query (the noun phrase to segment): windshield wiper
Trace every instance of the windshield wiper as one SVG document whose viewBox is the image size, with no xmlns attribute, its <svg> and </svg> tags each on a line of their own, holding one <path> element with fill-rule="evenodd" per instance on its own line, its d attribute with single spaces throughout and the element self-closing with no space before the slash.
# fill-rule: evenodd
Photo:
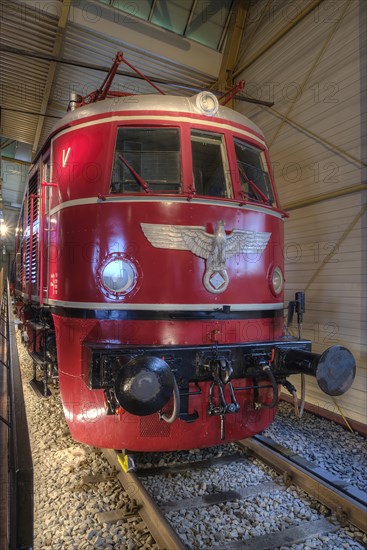
<svg viewBox="0 0 367 550">
<path fill-rule="evenodd" d="M 118 159 L 127 167 L 138 183 L 139 183 L 146 193 L 149 193 L 150 189 L 148 184 L 145 181 L 135 170 L 128 162 L 120 152 L 118 155 Z"/>
<path fill-rule="evenodd" d="M 241 175 L 247 183 L 251 186 L 253 190 L 262 200 L 264 202 L 268 204 L 272 204 L 271 203 L 269 199 L 255 183 L 250 179 L 248 177 L 245 172 L 243 168 L 238 164 L 239 171 Z"/>
</svg>

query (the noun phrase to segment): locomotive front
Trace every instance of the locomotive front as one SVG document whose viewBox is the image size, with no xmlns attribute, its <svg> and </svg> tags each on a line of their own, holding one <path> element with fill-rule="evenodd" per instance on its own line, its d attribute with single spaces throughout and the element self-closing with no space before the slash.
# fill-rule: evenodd
<svg viewBox="0 0 367 550">
<path fill-rule="evenodd" d="M 263 134 L 250 120 L 220 105 L 214 95 L 205 91 L 191 98 L 167 96 L 134 96 L 104 101 L 77 109 L 65 116 L 53 135 L 50 149 L 51 181 L 45 188 L 39 233 L 43 257 L 39 270 L 41 307 L 51 311 L 57 344 L 59 378 L 65 413 L 73 438 L 94 446 L 145 451 L 185 449 L 241 439 L 262 431 L 275 417 L 279 386 L 290 373 L 301 372 L 317 375 L 324 390 L 336 396 L 351 385 L 354 375 L 354 361 L 347 350 L 336 346 L 320 357 L 310 352 L 311 344 L 307 340 L 284 337 L 283 314 L 284 305 L 283 224 L 284 213 L 280 211 Z M 338 382 L 332 382 L 328 372 L 339 363 Z"/>
</svg>

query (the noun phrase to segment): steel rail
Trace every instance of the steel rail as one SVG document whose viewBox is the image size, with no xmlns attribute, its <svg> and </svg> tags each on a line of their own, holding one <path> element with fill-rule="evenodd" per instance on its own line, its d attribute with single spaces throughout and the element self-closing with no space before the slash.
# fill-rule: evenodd
<svg viewBox="0 0 367 550">
<path fill-rule="evenodd" d="M 138 512 L 161 550 L 186 550 L 185 545 L 174 530 L 152 498 L 146 490 L 141 481 L 135 472 L 131 471 L 126 472 L 122 469 L 118 459 L 118 454 L 115 450 L 104 449 L 103 452 L 109 463 L 119 471 L 117 478 L 131 499 L 136 501 L 140 508 Z"/>
<path fill-rule="evenodd" d="M 355 488 L 356 497 L 346 493 L 341 487 L 337 488 L 336 484 L 343 485 L 334 477 L 334 483 L 326 480 L 327 472 L 315 464 L 303 459 L 294 453 L 261 436 L 255 436 L 249 439 L 236 442 L 240 447 L 253 453 L 263 461 L 287 478 L 287 480 L 303 490 L 310 496 L 320 502 L 335 513 L 338 520 L 341 524 L 351 523 L 363 532 L 367 533 L 367 502 L 362 500 L 364 493 Z M 284 454 L 288 454 L 287 458 Z"/>
</svg>

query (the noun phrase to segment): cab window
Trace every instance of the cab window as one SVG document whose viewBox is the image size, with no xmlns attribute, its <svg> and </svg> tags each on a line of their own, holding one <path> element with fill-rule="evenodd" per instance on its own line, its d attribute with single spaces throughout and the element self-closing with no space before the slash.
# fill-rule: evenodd
<svg viewBox="0 0 367 550">
<path fill-rule="evenodd" d="M 180 149 L 179 130 L 175 128 L 130 128 L 125 127 L 118 130 L 115 150 L 110 193 L 137 193 L 146 191 L 164 193 L 179 193 L 181 189 L 181 172 Z"/>
<path fill-rule="evenodd" d="M 275 202 L 264 153 L 260 150 L 239 139 L 235 138 L 234 140 L 237 162 L 242 190 L 244 197 L 248 199 L 267 203 L 273 206 Z"/>
<path fill-rule="evenodd" d="M 214 197 L 227 198 L 232 197 L 232 192 L 227 158 L 225 144 L 223 135 L 210 132 L 205 132 L 192 129 L 191 134 L 193 175 L 195 191 L 197 195 L 205 195 Z"/>
</svg>

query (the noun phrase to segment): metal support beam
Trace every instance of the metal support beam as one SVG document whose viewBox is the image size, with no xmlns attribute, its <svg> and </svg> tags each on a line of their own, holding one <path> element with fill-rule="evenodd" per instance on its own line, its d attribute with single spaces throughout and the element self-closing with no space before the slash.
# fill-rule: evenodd
<svg viewBox="0 0 367 550">
<path fill-rule="evenodd" d="M 56 70 L 57 65 L 55 62 L 51 62 L 49 68 L 47 79 L 45 85 L 45 90 L 40 110 L 40 114 L 34 138 L 32 150 L 33 154 L 36 153 L 39 143 L 45 119 L 45 115 L 48 105 Z M 52 53 L 53 56 L 60 56 L 62 45 L 65 32 L 65 29 L 69 15 L 72 0 L 63 0 L 62 8 L 59 19 L 57 33 L 56 35 Z"/>
<path fill-rule="evenodd" d="M 226 45 L 225 46 L 218 78 L 218 90 L 225 91 L 233 86 L 233 71 L 237 62 L 238 55 L 249 10 L 250 0 L 235 0 L 228 29 Z"/>
<path fill-rule="evenodd" d="M 295 18 L 291 21 L 273 37 L 261 48 L 247 61 L 237 69 L 233 76 L 236 78 L 263 55 L 273 46 L 285 36 L 289 32 L 295 27 L 324 0 L 314 0 L 301 10 Z"/>
<path fill-rule="evenodd" d="M 267 112 L 283 120 L 288 124 L 303 133 L 305 133 L 314 138 L 314 139 L 328 148 L 334 150 L 343 156 L 349 159 L 355 163 L 364 167 L 367 167 L 367 163 L 340 147 L 327 140 L 304 126 L 287 117 L 272 107 L 271 109 L 267 109 Z M 260 105 L 261 110 L 266 108 Z"/>
<path fill-rule="evenodd" d="M 17 164 L 29 166 L 33 163 L 26 161 L 25 161 L 2 155 L 1 156 L 1 161 L 15 163 L 13 164 Z"/>
<path fill-rule="evenodd" d="M 253 40 L 262 24 L 266 14 L 268 10 L 271 6 L 274 0 L 268 0 L 261 11 L 260 15 L 257 19 L 256 23 L 254 23 L 252 27 L 250 32 L 249 32 L 240 48 L 240 50 L 238 54 L 238 58 L 242 58 L 247 47 Z"/>
<path fill-rule="evenodd" d="M 286 204 L 282 206 L 283 210 L 287 212 L 300 208 L 319 203 L 328 200 L 335 198 L 352 194 L 357 192 L 366 191 L 367 189 L 367 183 L 363 183 L 361 184 L 352 186 L 345 188 L 340 189 L 333 192 L 327 193 L 314 197 Z"/>
</svg>

